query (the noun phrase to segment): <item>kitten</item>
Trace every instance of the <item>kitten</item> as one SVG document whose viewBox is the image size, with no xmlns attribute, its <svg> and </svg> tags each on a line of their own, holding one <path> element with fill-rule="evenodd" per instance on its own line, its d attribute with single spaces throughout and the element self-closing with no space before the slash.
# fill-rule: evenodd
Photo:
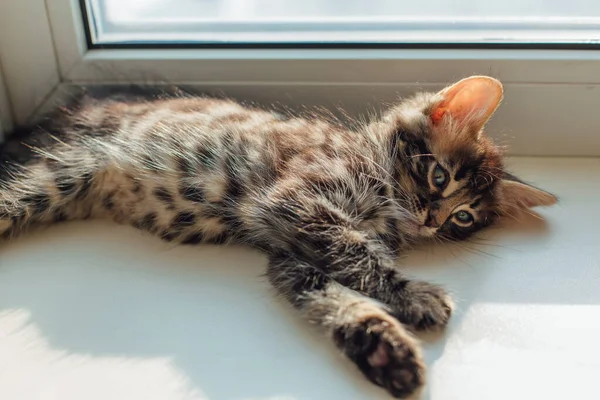
<svg viewBox="0 0 600 400">
<path fill-rule="evenodd" d="M 108 218 L 153 233 L 166 241 L 187 244 L 237 242 L 257 247 L 268 253 L 268 278 L 278 293 L 289 301 L 307 320 L 323 328 L 328 338 L 373 382 L 399 398 L 410 396 L 423 385 L 425 368 L 418 345 L 410 331 L 441 329 L 447 324 L 453 309 L 452 300 L 441 287 L 407 278 L 394 265 L 394 257 L 413 243 L 431 238 L 460 241 L 499 218 L 536 206 L 548 206 L 557 202 L 555 196 L 521 182 L 505 171 L 500 150 L 481 130 L 501 102 L 503 91 L 499 81 L 481 76 L 465 79 L 437 93 L 420 93 L 388 110 L 376 121 L 352 130 L 316 117 L 285 117 L 263 109 L 247 108 L 232 101 L 187 96 L 155 98 L 84 97 L 76 105 L 63 109 L 32 133 L 33 137 L 48 133 L 25 166 L 11 165 L 0 187 L 0 234 L 8 239 L 34 224 L 89 218 Z"/>
</svg>

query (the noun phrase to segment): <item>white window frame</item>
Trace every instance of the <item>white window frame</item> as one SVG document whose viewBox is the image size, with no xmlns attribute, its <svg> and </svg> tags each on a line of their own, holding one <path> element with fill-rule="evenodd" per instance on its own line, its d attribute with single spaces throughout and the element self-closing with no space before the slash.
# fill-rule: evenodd
<svg viewBox="0 0 600 400">
<path fill-rule="evenodd" d="M 420 89 L 436 90 L 451 82 L 472 74 L 487 74 L 503 80 L 506 92 L 504 104 L 491 122 L 489 131 L 511 150 L 511 154 L 555 156 L 600 156 L 600 113 L 596 110 L 600 100 L 600 51 L 589 50 L 475 49 L 276 49 L 88 49 L 79 2 L 75 0 L 1 0 L 0 15 L 10 16 L 8 25 L 0 18 L 0 49 L 12 118 L 16 124 L 24 124 L 43 104 L 70 85 L 139 82 L 195 85 L 199 90 L 223 93 L 238 98 L 266 103 L 277 102 L 293 107 L 301 104 L 333 106 L 340 105 L 353 114 L 363 114 L 379 105 Z"/>
</svg>

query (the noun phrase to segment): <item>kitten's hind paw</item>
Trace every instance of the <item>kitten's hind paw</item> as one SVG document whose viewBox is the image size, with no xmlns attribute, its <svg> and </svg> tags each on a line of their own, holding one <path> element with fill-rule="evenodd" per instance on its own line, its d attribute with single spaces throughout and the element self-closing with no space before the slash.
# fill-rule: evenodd
<svg viewBox="0 0 600 400">
<path fill-rule="evenodd" d="M 414 394 L 424 384 L 425 367 L 421 357 L 419 348 L 414 340 L 399 323 L 386 315 L 372 316 L 337 328 L 334 333 L 334 338 L 338 346 L 361 370 L 372 382 L 386 389 L 392 395 L 397 398 L 405 398 Z"/>
<path fill-rule="evenodd" d="M 454 304 L 451 298 L 444 289 L 436 285 L 425 282 L 417 281 L 409 281 L 403 289 L 401 293 L 397 295 L 396 301 L 392 305 L 392 314 L 403 323 L 419 331 L 430 331 L 443 329 L 448 323 L 454 308 Z"/>
</svg>

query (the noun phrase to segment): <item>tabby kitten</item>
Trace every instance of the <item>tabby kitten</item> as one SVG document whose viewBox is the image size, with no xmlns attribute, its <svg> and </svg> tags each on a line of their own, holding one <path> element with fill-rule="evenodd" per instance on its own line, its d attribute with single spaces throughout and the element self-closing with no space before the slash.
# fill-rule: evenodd
<svg viewBox="0 0 600 400">
<path fill-rule="evenodd" d="M 463 239 L 499 218 L 531 207 L 555 204 L 555 196 L 521 182 L 504 170 L 501 152 L 481 130 L 502 100 L 502 86 L 496 79 L 480 76 L 465 79 L 437 93 L 421 93 L 401 102 L 370 124 L 351 130 L 317 117 L 285 117 L 266 110 L 245 107 L 232 101 L 189 96 L 137 99 L 83 97 L 76 105 L 59 110 L 37 133 L 48 132 L 53 141 L 39 146 L 34 157 L 23 166 L 11 165 L 0 187 L 0 234 L 8 239 L 33 224 L 88 218 L 108 218 L 152 233 L 167 241 L 185 244 L 237 242 L 257 247 L 269 254 L 268 277 L 277 292 L 289 301 L 307 320 L 323 328 L 330 340 L 373 382 L 399 398 L 410 396 L 423 385 L 425 368 L 417 342 L 409 332 L 444 328 L 453 310 L 452 301 L 441 287 L 407 278 L 394 265 L 394 257 L 412 243 L 435 237 L 448 240 Z"/>
</svg>

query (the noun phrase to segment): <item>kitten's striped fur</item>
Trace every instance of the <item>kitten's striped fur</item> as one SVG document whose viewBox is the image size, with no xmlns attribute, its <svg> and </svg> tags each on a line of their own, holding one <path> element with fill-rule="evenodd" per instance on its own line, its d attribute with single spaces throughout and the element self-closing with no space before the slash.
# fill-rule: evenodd
<svg viewBox="0 0 600 400">
<path fill-rule="evenodd" d="M 407 279 L 394 266 L 394 257 L 410 243 L 434 236 L 459 240 L 492 223 L 497 216 L 523 208 L 555 203 L 552 195 L 522 183 L 504 172 L 500 150 L 480 132 L 501 99 L 501 85 L 490 78 L 472 77 L 436 94 L 421 93 L 389 110 L 380 119 L 353 131 L 318 117 L 285 117 L 267 110 L 245 107 L 233 101 L 184 96 L 158 98 L 84 97 L 72 107 L 64 108 L 31 134 L 43 141 L 36 144 L 36 154 L 22 165 L 10 165 L 0 188 L 0 234 L 7 239 L 35 224 L 86 218 L 108 218 L 152 233 L 168 241 L 186 244 L 239 242 L 258 247 L 269 253 L 268 277 L 278 291 L 312 322 L 322 326 L 334 343 L 372 380 L 398 398 L 414 393 L 424 383 L 424 366 L 417 343 L 407 331 L 443 328 L 452 313 L 452 301 L 440 287 Z"/>
</svg>

